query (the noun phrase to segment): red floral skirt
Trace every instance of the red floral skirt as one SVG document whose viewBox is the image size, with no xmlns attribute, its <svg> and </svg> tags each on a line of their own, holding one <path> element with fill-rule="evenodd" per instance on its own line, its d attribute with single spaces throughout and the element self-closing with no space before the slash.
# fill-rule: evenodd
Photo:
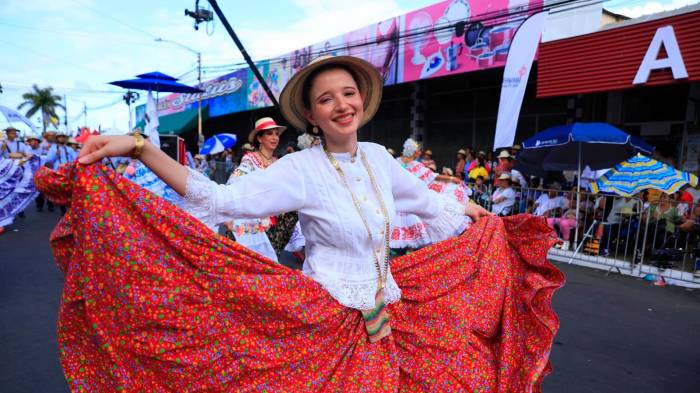
<svg viewBox="0 0 700 393">
<path fill-rule="evenodd" d="M 401 301 L 390 305 L 392 336 L 376 344 L 369 344 L 360 312 L 340 305 L 316 282 L 296 271 L 270 261 L 217 234 L 181 210 L 101 166 L 66 166 L 57 173 L 44 168 L 34 177 L 38 187 L 52 200 L 71 206 L 52 234 L 51 241 L 56 261 L 66 274 L 58 325 L 59 356 L 71 391 L 104 392 L 173 392 L 208 391 L 302 392 L 317 391 L 337 392 L 414 391 L 523 392 L 540 391 L 542 378 L 550 370 L 548 356 L 559 322 L 551 307 L 552 294 L 565 282 L 562 274 L 545 259 L 554 238 L 544 219 L 527 216 L 482 219 L 461 235 L 392 261 L 392 272 L 403 293 Z"/>
</svg>

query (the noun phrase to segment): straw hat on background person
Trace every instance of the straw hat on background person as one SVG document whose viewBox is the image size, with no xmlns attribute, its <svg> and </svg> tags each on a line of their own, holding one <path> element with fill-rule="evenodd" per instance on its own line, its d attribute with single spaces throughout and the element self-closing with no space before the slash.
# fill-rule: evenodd
<svg viewBox="0 0 700 393">
<path fill-rule="evenodd" d="M 499 154 L 497 158 L 502 159 L 507 159 L 512 158 L 512 155 L 506 150 L 502 150 Z"/>
<path fill-rule="evenodd" d="M 283 115 L 292 126 L 301 130 L 308 130 L 309 123 L 305 116 L 308 109 L 304 97 L 308 96 L 308 92 L 304 92 L 306 81 L 322 70 L 328 67 L 338 66 L 347 70 L 354 78 L 364 102 L 364 114 L 359 125 L 361 127 L 373 118 L 379 106 L 382 95 L 383 82 L 379 73 L 373 65 L 362 59 L 350 56 L 337 56 L 325 55 L 312 60 L 309 64 L 293 75 L 282 91 L 279 97 L 280 109 Z"/>
<path fill-rule="evenodd" d="M 280 136 L 287 128 L 286 126 L 282 126 L 277 124 L 273 118 L 269 117 L 264 117 L 257 120 L 255 124 L 255 128 L 249 133 L 248 138 L 249 143 L 253 144 L 257 143 L 255 138 L 260 132 L 268 130 L 279 130 Z"/>
<path fill-rule="evenodd" d="M 503 180 L 512 181 L 511 177 L 510 175 L 506 173 L 502 173 L 498 178 L 498 180 Z"/>
</svg>

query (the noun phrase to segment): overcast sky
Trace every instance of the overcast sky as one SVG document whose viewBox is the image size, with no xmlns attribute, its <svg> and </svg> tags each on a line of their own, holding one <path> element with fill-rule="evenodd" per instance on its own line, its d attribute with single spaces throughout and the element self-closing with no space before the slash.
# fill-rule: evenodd
<svg viewBox="0 0 700 393">
<path fill-rule="evenodd" d="M 195 55 L 175 45 L 155 41 L 157 37 L 175 41 L 202 53 L 203 65 L 207 67 L 240 62 L 242 58 L 218 20 L 211 26 L 201 25 L 199 32 L 192 28 L 192 19 L 184 16 L 184 8 L 193 9 L 194 1 L 172 0 L 131 0 L 109 1 L 87 0 L 3 0 L 0 10 L 0 50 L 3 55 L 0 70 L 0 79 L 4 92 L 0 97 L 0 104 L 14 108 L 21 102 L 21 94 L 30 90 L 32 84 L 54 87 L 56 93 L 67 97 L 69 125 L 73 128 L 83 124 L 83 104 L 88 105 L 87 122 L 90 127 L 116 127 L 125 130 L 128 119 L 127 108 L 121 99 L 124 90 L 106 84 L 110 81 L 129 78 L 137 74 L 158 70 L 174 76 L 181 76 L 184 83 L 196 83 Z M 437 2 L 433 0 L 271 0 L 252 2 L 248 0 L 225 0 L 218 3 L 255 61 L 271 57 Z M 633 17 L 691 4 L 699 0 L 615 1 L 604 3 L 607 9 Z M 223 73 L 211 70 L 202 77 L 205 81 Z M 0 119 L 0 126 L 4 126 L 4 119 Z"/>
</svg>

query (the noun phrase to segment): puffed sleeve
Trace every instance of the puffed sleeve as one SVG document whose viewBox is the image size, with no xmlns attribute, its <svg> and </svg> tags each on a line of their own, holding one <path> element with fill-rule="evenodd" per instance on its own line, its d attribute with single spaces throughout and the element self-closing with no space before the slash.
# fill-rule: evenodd
<svg viewBox="0 0 700 393">
<path fill-rule="evenodd" d="M 394 197 L 397 212 L 413 214 L 421 218 L 427 226 L 427 233 L 433 243 L 458 235 L 466 229 L 471 221 L 469 217 L 465 215 L 465 207 L 456 200 L 429 190 L 423 182 L 407 171 L 387 153 L 383 152 L 386 156 L 386 160 L 391 169 L 392 192 Z"/>
<path fill-rule="evenodd" d="M 182 208 L 212 228 L 224 222 L 244 218 L 262 218 L 302 209 L 305 203 L 306 195 L 305 183 L 295 161 L 290 155 L 283 158 L 264 170 L 255 171 L 245 176 L 240 177 L 230 184 L 218 184 L 196 170 L 189 169 L 184 200 Z"/>
</svg>

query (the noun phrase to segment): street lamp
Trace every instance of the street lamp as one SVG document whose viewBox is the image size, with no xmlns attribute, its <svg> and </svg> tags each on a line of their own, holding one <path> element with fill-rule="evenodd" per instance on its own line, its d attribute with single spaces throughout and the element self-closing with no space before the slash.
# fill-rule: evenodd
<svg viewBox="0 0 700 393">
<path fill-rule="evenodd" d="M 196 54 L 197 58 L 198 80 L 198 85 L 201 89 L 201 52 L 195 50 L 185 45 L 175 41 L 159 38 L 155 38 L 155 42 L 161 42 L 173 44 L 192 53 Z M 202 122 L 201 103 L 202 93 L 198 93 L 198 145 L 201 149 L 204 139 L 202 129 Z"/>
</svg>

